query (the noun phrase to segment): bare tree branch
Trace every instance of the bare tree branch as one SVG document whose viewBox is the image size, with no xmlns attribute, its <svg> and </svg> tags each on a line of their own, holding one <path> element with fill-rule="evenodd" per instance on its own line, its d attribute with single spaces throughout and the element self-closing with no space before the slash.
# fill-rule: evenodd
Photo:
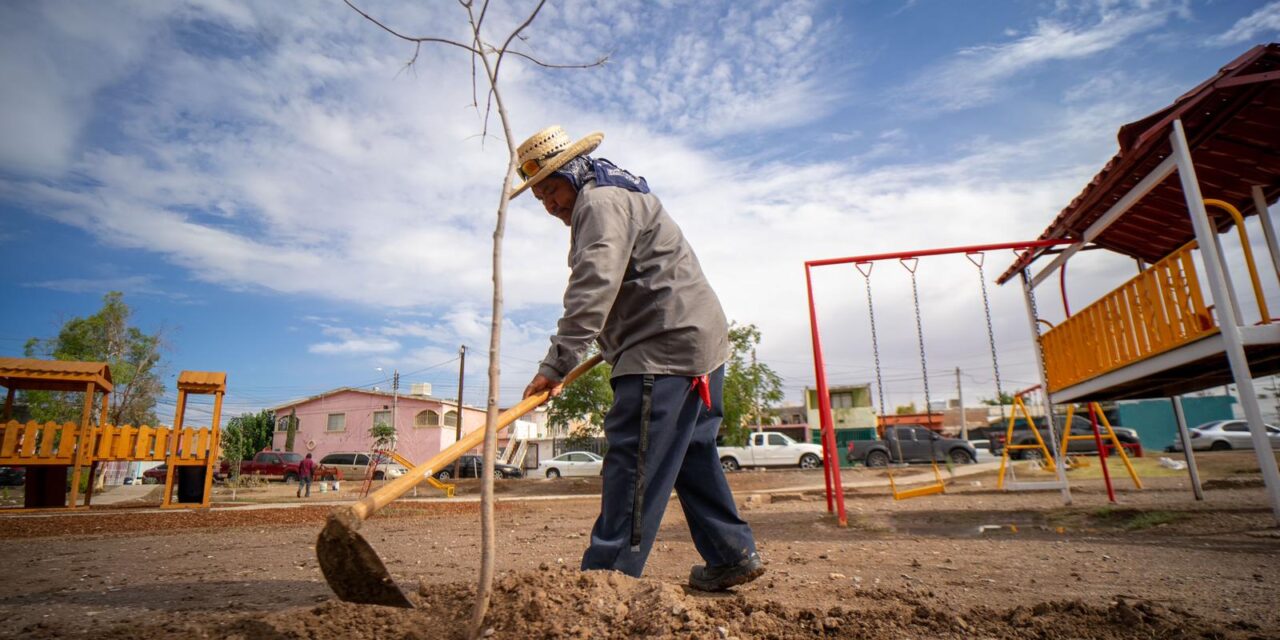
<svg viewBox="0 0 1280 640">
<path fill-rule="evenodd" d="M 588 63 L 568 64 L 564 64 L 548 63 L 540 60 L 528 54 L 514 50 L 507 50 L 506 53 L 519 57 L 545 68 L 562 69 L 578 69 L 589 68 L 604 65 L 609 59 L 611 55 L 605 55 L 593 62 Z"/>
<path fill-rule="evenodd" d="M 492 78 L 491 87 L 495 84 L 498 78 L 502 61 L 508 48 L 513 40 L 518 37 L 520 33 L 531 24 L 545 4 L 546 0 L 539 0 L 539 2 L 526 19 L 511 33 L 503 44 L 501 48 L 497 49 L 497 59 L 492 72 Z"/>
<path fill-rule="evenodd" d="M 418 37 L 410 36 L 400 33 L 379 21 L 353 4 L 350 0 L 343 0 L 350 8 L 385 31 L 396 37 L 406 41 L 418 43 L 427 42 L 433 42 L 450 45 L 464 49 L 474 53 L 479 53 L 477 50 L 470 46 L 448 39 L 433 37 Z"/>
</svg>

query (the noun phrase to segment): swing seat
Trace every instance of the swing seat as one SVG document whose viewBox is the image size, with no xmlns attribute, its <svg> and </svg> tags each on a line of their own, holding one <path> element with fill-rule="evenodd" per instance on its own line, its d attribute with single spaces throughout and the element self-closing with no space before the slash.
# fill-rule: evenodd
<svg viewBox="0 0 1280 640">
<path fill-rule="evenodd" d="M 1079 468 L 1089 467 L 1090 463 L 1087 458 L 1080 456 L 1069 456 L 1065 458 L 1067 471 Z"/>
<path fill-rule="evenodd" d="M 935 484 L 927 485 L 910 489 L 898 490 L 891 470 L 888 474 L 891 487 L 891 491 L 895 500 L 902 500 L 931 495 L 945 493 L 945 485 L 941 477 L 936 461 L 932 464 L 935 477 Z"/>
</svg>

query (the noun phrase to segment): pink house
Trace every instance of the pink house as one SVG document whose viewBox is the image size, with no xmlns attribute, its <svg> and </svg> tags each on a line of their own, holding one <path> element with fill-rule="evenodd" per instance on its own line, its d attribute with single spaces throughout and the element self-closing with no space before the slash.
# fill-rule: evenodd
<svg viewBox="0 0 1280 640">
<path fill-rule="evenodd" d="M 454 442 L 458 415 L 456 402 L 423 395 L 401 394 L 396 402 L 390 392 L 351 388 L 340 388 L 305 399 L 274 407 L 277 425 L 272 444 L 275 450 L 284 450 L 290 415 L 296 416 L 298 424 L 293 450 L 297 452 L 311 452 L 316 459 L 333 452 L 362 452 L 371 450 L 373 438 L 368 434 L 375 423 L 395 424 L 397 436 L 397 451 L 415 463 L 421 463 Z M 485 410 L 464 405 L 462 420 L 464 434 L 484 427 Z M 393 417 L 393 403 L 398 407 Z"/>
</svg>

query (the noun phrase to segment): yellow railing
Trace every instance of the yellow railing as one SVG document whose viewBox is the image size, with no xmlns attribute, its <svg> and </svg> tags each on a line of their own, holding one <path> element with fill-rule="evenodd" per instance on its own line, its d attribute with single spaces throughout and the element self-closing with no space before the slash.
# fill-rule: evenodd
<svg viewBox="0 0 1280 640">
<path fill-rule="evenodd" d="M 1054 392 L 1193 341 L 1218 331 L 1216 321 L 1205 304 L 1195 270 L 1192 253 L 1196 246 L 1194 241 L 1151 266 L 1139 275 L 1064 321 L 1041 337 L 1050 391 Z"/>
<path fill-rule="evenodd" d="M 0 465 L 71 465 L 74 454 L 79 425 L 73 422 L 59 424 L 54 422 L 40 423 L 33 421 L 24 424 L 14 421 L 10 421 L 0 426 Z"/>
</svg>

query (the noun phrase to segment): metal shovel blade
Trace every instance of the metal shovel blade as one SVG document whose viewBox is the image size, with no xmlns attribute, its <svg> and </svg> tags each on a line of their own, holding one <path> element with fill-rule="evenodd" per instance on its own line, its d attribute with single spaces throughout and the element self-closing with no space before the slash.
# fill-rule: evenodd
<svg viewBox="0 0 1280 640">
<path fill-rule="evenodd" d="M 378 555 L 363 537 L 341 518 L 330 516 L 317 541 L 317 556 L 323 575 L 331 588 L 340 600 L 347 602 L 409 608 L 414 607 L 395 583 Z"/>
</svg>

